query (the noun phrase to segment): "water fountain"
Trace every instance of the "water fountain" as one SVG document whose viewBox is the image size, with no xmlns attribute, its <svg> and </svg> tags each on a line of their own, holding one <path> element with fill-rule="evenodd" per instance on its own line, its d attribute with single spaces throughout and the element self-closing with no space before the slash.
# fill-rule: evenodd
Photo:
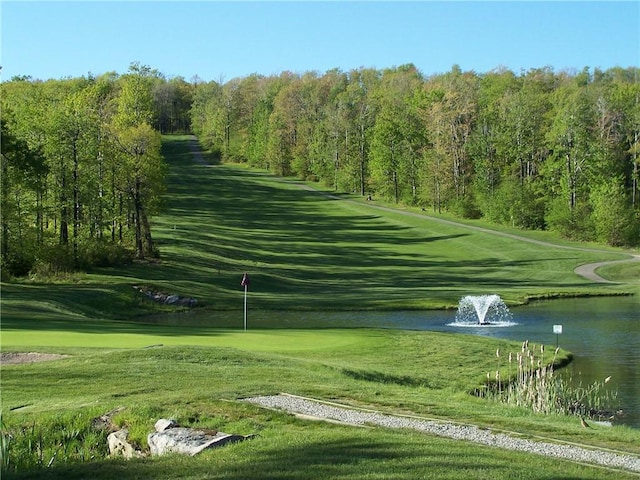
<svg viewBox="0 0 640 480">
<path fill-rule="evenodd" d="M 516 325 L 512 321 L 512 314 L 498 294 L 475 296 L 471 295 L 463 297 L 459 303 L 455 321 L 452 325 L 465 326 L 507 326 Z"/>
</svg>

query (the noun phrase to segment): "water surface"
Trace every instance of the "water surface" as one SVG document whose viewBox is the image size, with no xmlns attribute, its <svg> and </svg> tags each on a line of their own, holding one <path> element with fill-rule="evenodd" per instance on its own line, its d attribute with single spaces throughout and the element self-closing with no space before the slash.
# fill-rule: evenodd
<svg viewBox="0 0 640 480">
<path fill-rule="evenodd" d="M 620 422 L 640 429 L 640 297 L 636 296 L 583 298 L 540 301 L 524 306 L 511 309 L 512 323 L 508 326 L 467 326 L 455 325 L 456 310 L 438 311 L 336 312 L 249 311 L 248 328 L 343 328 L 366 327 L 451 332 L 521 341 L 527 340 L 555 347 L 557 342 L 559 346 L 574 353 L 574 360 L 568 368 L 568 372 L 576 380 L 588 385 L 612 376 L 608 386 L 618 392 L 618 400 L 625 413 Z M 201 316 L 196 312 L 188 315 L 167 315 L 154 319 L 159 323 L 174 323 L 243 328 L 243 312 L 205 312 Z M 562 335 L 553 334 L 553 325 L 562 325 Z"/>
</svg>

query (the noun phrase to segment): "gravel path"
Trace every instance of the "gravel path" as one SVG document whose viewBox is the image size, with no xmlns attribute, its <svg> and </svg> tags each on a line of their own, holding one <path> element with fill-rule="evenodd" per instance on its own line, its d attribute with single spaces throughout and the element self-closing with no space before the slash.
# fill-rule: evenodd
<svg viewBox="0 0 640 480">
<path fill-rule="evenodd" d="M 243 400 L 266 408 L 284 410 L 290 413 L 352 425 L 375 425 L 388 428 L 398 428 L 411 429 L 439 436 L 468 441 L 494 447 L 526 452 L 559 458 L 584 463 L 595 464 L 611 468 L 640 473 L 640 457 L 571 445 L 549 443 L 518 438 L 502 433 L 496 433 L 471 425 L 463 425 L 404 416 L 395 416 L 369 411 L 364 411 L 285 394 L 280 395 L 252 397 Z"/>
</svg>

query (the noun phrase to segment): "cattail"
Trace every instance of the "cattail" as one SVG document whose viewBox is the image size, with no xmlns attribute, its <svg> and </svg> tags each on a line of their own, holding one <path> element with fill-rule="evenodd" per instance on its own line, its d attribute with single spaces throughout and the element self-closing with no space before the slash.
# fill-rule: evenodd
<svg viewBox="0 0 640 480">
<path fill-rule="evenodd" d="M 554 355 L 557 355 L 559 351 L 560 348 L 558 346 L 555 350 Z"/>
<path fill-rule="evenodd" d="M 499 347 L 496 351 L 496 357 L 499 358 L 500 358 L 500 352 Z"/>
<path fill-rule="evenodd" d="M 544 354 L 544 346 L 542 343 L 540 346 L 541 354 L 545 355 Z"/>
<path fill-rule="evenodd" d="M 512 361 L 512 354 L 510 351 L 508 358 L 508 362 L 511 363 Z"/>
</svg>

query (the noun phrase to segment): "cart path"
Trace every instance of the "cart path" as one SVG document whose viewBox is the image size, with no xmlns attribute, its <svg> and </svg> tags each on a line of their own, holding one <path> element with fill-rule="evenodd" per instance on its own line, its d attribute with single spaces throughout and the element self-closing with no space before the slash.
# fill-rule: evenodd
<svg viewBox="0 0 640 480">
<path fill-rule="evenodd" d="M 563 442 L 549 438 L 523 436 L 515 432 L 492 430 L 473 425 L 409 415 L 388 414 L 373 410 L 357 408 L 332 402 L 283 393 L 277 395 L 253 397 L 241 400 L 267 409 L 282 410 L 305 419 L 321 420 L 356 426 L 370 426 L 399 429 L 410 429 L 442 437 L 472 442 L 494 448 L 524 452 L 553 457 L 582 464 L 597 465 L 612 472 L 619 471 L 640 473 L 640 457 L 628 453 L 573 443 Z"/>
<path fill-rule="evenodd" d="M 189 141 L 189 146 L 193 159 L 196 163 L 201 165 L 210 166 L 210 164 L 205 161 L 200 146 L 199 142 L 196 136 L 192 135 Z"/>
<path fill-rule="evenodd" d="M 612 264 L 636 261 L 640 261 L 640 255 L 632 255 L 632 259 L 627 259 L 611 261 L 607 261 L 588 264 L 582 265 L 578 267 L 574 271 L 575 273 L 584 277 L 585 278 L 594 282 L 605 283 L 609 283 L 613 284 L 618 283 L 606 279 L 598 275 L 595 271 L 600 267 Z"/>
<path fill-rule="evenodd" d="M 556 248 L 596 253 L 614 254 L 619 253 L 601 249 L 560 245 L 545 241 L 527 238 L 519 235 L 498 231 L 431 216 L 424 213 L 410 212 L 370 203 L 365 204 L 355 200 L 351 200 L 317 190 L 305 184 L 285 179 L 276 178 L 280 181 L 294 184 L 302 189 L 322 195 L 329 198 L 372 208 L 403 215 L 419 218 L 494 235 L 501 236 L 516 240 L 552 248 Z M 599 262 L 581 265 L 574 269 L 574 273 L 594 283 L 601 283 L 614 284 L 618 283 L 599 276 L 595 271 L 599 268 L 606 265 L 627 262 L 640 261 L 640 255 L 626 254 L 631 258 L 625 259 Z M 195 135 L 191 139 L 189 145 L 194 161 L 200 165 L 213 166 L 205 161 L 198 141 Z"/>
<path fill-rule="evenodd" d="M 426 214 L 405 211 L 383 206 L 372 204 L 367 204 L 367 206 L 381 210 L 414 217 L 421 218 L 454 226 L 482 232 L 489 234 L 501 236 L 516 240 L 530 243 L 547 247 L 594 253 L 618 254 L 625 255 L 624 253 L 616 252 L 595 248 L 560 245 L 545 241 L 527 238 L 519 235 L 498 231 L 431 216 Z M 627 262 L 640 261 L 640 255 L 626 254 L 631 258 L 625 259 L 599 262 L 581 265 L 574 269 L 574 273 L 586 279 L 595 283 L 600 283 L 617 284 L 618 282 L 611 281 L 600 276 L 594 271 L 605 265 Z M 314 191 L 336 200 L 340 200 L 360 205 L 363 203 L 353 200 L 344 199 L 338 196 L 324 193 L 316 190 L 309 186 L 300 184 L 299 186 L 304 189 L 310 191 Z"/>
</svg>

